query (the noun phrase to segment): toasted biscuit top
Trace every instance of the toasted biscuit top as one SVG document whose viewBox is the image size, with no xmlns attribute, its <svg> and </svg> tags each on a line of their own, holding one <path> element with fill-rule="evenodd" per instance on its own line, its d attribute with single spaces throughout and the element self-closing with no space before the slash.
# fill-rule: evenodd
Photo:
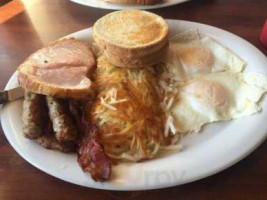
<svg viewBox="0 0 267 200">
<path fill-rule="evenodd" d="M 94 33 L 106 40 L 114 44 L 119 45 L 122 47 L 139 47 L 148 46 L 156 43 L 162 40 L 167 37 L 168 33 L 168 27 L 164 19 L 159 16 L 149 12 L 136 10 L 125 10 L 111 13 L 103 17 L 96 22 L 93 28 Z"/>
</svg>

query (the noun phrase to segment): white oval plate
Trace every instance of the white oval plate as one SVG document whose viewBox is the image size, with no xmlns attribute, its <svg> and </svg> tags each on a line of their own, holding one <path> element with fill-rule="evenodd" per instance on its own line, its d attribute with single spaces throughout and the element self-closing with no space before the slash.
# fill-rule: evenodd
<svg viewBox="0 0 267 200">
<path fill-rule="evenodd" d="M 91 179 L 89 174 L 83 173 L 77 163 L 75 154 L 65 154 L 50 150 L 46 150 L 34 142 L 23 137 L 21 131 L 21 125 L 22 101 L 18 101 L 7 104 L 2 107 L 1 116 L 2 127 L 7 138 L 16 151 L 26 160 L 33 165 L 43 171 L 53 176 L 72 183 L 88 187 L 113 190 L 141 190 L 161 188 L 184 184 L 190 182 L 212 175 L 234 164 L 249 154 L 263 142 L 266 137 L 267 129 L 266 121 L 267 117 L 267 99 L 263 98 L 261 104 L 264 110 L 259 114 L 237 120 L 217 123 L 207 125 L 200 134 L 193 134 L 186 137 L 180 142 L 186 147 L 181 153 L 172 153 L 167 156 L 140 163 L 126 164 L 121 164 L 113 166 L 112 177 L 110 181 L 102 183 L 95 182 Z M 173 20 L 168 20 L 171 35 L 180 31 L 194 28 L 198 28 L 202 35 L 208 35 L 214 37 L 218 41 L 232 50 L 246 61 L 248 65 L 246 70 L 258 72 L 267 74 L 267 59 L 261 52 L 248 42 L 235 35 L 220 29 L 210 26 L 193 22 Z M 72 34 L 66 37 L 74 37 L 81 40 L 91 41 L 92 37 L 91 28 Z M 16 73 L 14 73 L 7 85 L 5 89 L 9 89 L 18 86 Z"/>
<path fill-rule="evenodd" d="M 177 4 L 179 4 L 190 0 L 165 0 L 161 3 L 153 5 L 133 5 L 125 4 L 113 3 L 102 0 L 69 0 L 79 4 L 91 7 L 94 7 L 104 9 L 118 10 L 129 9 L 146 9 L 146 10 L 150 9 L 154 9 L 171 6 Z"/>
</svg>

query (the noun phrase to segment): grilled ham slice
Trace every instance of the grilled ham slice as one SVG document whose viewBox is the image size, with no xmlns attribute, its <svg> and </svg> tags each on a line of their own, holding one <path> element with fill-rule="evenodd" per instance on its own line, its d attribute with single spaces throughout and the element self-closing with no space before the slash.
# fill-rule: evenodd
<svg viewBox="0 0 267 200">
<path fill-rule="evenodd" d="M 18 80 L 20 85 L 25 89 L 32 92 L 58 98 L 67 98 L 83 100 L 91 99 L 94 95 L 94 85 L 90 79 L 90 75 L 96 64 L 94 55 L 89 45 L 85 42 L 71 38 L 69 39 L 65 39 L 54 42 L 36 52 L 27 58 L 25 62 L 18 67 Z"/>
</svg>

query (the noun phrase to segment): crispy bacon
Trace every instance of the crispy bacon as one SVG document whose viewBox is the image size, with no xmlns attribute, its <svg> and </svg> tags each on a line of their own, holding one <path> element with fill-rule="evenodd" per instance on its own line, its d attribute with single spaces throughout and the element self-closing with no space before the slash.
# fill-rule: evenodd
<svg viewBox="0 0 267 200">
<path fill-rule="evenodd" d="M 102 147 L 99 142 L 99 130 L 98 126 L 89 123 L 85 123 L 86 129 L 85 133 L 82 138 L 79 144 L 78 157 L 78 162 L 83 170 L 83 171 L 88 172 L 91 174 L 92 178 L 96 181 L 103 181 L 109 179 L 111 174 L 111 162 L 109 158 Z"/>
<path fill-rule="evenodd" d="M 75 119 L 76 122 L 80 130 L 81 138 L 79 143 L 78 154 L 78 162 L 81 167 L 83 171 L 91 173 L 92 178 L 97 181 L 103 181 L 109 179 L 111 172 L 111 162 L 105 152 L 103 148 L 99 142 L 99 129 L 97 126 L 86 121 L 83 111 L 82 107 L 81 102 L 74 101 L 70 101 L 70 110 Z"/>
</svg>

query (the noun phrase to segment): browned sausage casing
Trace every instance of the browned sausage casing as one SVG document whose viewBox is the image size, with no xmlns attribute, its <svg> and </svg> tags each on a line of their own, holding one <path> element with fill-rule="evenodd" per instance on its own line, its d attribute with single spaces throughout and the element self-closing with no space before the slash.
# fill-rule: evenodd
<svg viewBox="0 0 267 200">
<path fill-rule="evenodd" d="M 61 143 L 57 140 L 53 134 L 46 134 L 44 135 L 43 135 L 36 140 L 36 142 L 45 148 L 60 151 L 65 153 L 74 152 L 75 152 L 75 144 L 73 142 L 69 142 Z"/>
<path fill-rule="evenodd" d="M 59 142 L 76 141 L 77 137 L 77 129 L 71 116 L 64 101 L 62 100 L 56 99 L 52 97 L 46 96 L 48 107 L 50 119 L 51 119 L 56 138 Z"/>
<path fill-rule="evenodd" d="M 42 135 L 43 121 L 42 107 L 44 106 L 45 99 L 43 95 L 41 95 L 29 92 L 26 92 L 23 104 L 23 124 L 22 131 L 25 137 L 31 139 L 35 139 L 41 136 Z"/>
</svg>

